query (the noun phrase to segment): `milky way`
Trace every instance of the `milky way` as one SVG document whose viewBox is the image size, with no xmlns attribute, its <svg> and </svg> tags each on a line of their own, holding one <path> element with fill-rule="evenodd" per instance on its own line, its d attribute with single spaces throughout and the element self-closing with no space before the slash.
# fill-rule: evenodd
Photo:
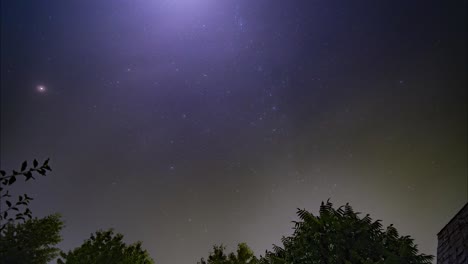
<svg viewBox="0 0 468 264">
<path fill-rule="evenodd" d="M 329 198 L 338 205 L 348 202 L 356 209 L 393 224 L 404 234 L 413 236 L 423 253 L 436 254 L 436 234 L 467 200 L 466 1 L 424 1 L 424 5 L 416 1 L 234 1 L 196 0 L 32 1 L 1 1 L 1 167 L 14 169 L 25 159 L 51 157 L 52 175 L 18 187 L 20 192 L 27 191 L 35 198 L 32 208 L 37 217 L 60 211 L 66 221 L 61 248 L 67 249 L 77 246 L 95 230 L 113 227 L 131 241 L 141 240 L 158 263 L 194 263 L 209 252 L 213 244 L 225 243 L 231 250 L 239 242 L 247 242 L 259 255 L 290 233 L 297 206 L 316 212 L 321 201 Z"/>
</svg>

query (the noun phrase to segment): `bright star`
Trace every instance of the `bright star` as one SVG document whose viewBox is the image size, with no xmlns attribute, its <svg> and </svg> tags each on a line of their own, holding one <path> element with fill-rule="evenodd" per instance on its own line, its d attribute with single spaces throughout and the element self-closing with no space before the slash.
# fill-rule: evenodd
<svg viewBox="0 0 468 264">
<path fill-rule="evenodd" d="M 45 86 L 41 85 L 38 85 L 37 87 L 37 91 L 42 93 L 46 91 L 46 90 Z"/>
</svg>

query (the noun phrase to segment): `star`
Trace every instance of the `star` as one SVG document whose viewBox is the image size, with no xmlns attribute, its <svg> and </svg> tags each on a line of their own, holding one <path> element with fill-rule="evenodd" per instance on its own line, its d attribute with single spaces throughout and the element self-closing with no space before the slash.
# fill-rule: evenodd
<svg viewBox="0 0 468 264">
<path fill-rule="evenodd" d="M 37 89 L 37 91 L 41 93 L 45 93 L 46 91 L 46 87 L 43 85 L 38 85 L 36 89 Z"/>
</svg>

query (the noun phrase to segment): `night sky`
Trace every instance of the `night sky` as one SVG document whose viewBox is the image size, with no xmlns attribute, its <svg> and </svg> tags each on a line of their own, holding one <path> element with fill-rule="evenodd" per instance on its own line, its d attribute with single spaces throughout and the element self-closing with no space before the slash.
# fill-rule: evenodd
<svg viewBox="0 0 468 264">
<path fill-rule="evenodd" d="M 467 1 L 365 1 L 179 0 L 133 0 L 27 1 L 1 1 L 1 168 L 9 170 L 18 168 L 23 160 L 51 158 L 52 174 L 32 182 L 17 184 L 15 192 L 26 192 L 35 198 L 31 208 L 37 217 L 60 212 L 66 221 L 61 248 L 67 250 L 77 246 L 94 231 L 111 227 L 124 234 L 129 243 L 140 239 L 158 263 L 193 263 L 209 253 L 213 244 L 225 243 L 230 251 L 239 242 L 247 242 L 258 255 L 292 231 L 297 207 L 317 212 L 321 201 L 329 199 L 338 206 L 348 202 L 357 210 L 382 220 L 385 225 L 393 223 L 403 235 L 411 235 L 424 253 L 436 255 L 437 233 L 467 201 Z"/>
</svg>

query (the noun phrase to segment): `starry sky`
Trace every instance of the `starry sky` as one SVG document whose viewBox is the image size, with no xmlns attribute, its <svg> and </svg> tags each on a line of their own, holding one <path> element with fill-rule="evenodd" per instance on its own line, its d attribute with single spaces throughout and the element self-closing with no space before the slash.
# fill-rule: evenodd
<svg viewBox="0 0 468 264">
<path fill-rule="evenodd" d="M 128 242 L 140 240 L 158 263 L 194 263 L 209 252 L 213 244 L 224 243 L 232 250 L 238 242 L 247 242 L 257 254 L 262 254 L 284 235 L 290 235 L 297 207 L 317 212 L 320 202 L 329 198 L 338 206 L 348 202 L 357 210 L 396 226 L 401 233 L 413 236 L 423 253 L 436 254 L 436 234 L 467 201 L 467 36 L 466 1 L 378 1 L 168 0 L 97 0 L 1 1 L 1 80 L 0 159 L 2 169 L 15 169 L 25 160 L 51 158 L 52 175 L 18 186 L 13 191 L 30 193 L 35 199 L 31 207 L 36 217 L 59 212 L 66 222 L 61 248 L 75 248 L 94 231 L 111 227 L 124 234 Z"/>
</svg>

